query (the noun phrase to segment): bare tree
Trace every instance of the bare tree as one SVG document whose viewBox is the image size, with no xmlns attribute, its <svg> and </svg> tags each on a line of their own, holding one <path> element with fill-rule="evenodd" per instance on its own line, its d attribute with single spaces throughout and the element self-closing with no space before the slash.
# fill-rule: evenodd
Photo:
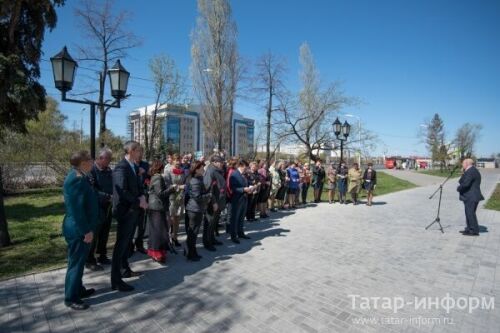
<svg viewBox="0 0 500 333">
<path fill-rule="evenodd" d="M 152 114 L 151 129 L 151 134 L 149 138 L 147 132 L 146 132 L 145 137 L 146 157 L 148 160 L 154 155 L 156 142 L 160 127 L 157 118 L 158 111 L 161 106 L 166 104 L 167 106 L 172 105 L 178 106 L 181 101 L 186 104 L 186 78 L 181 74 L 172 58 L 165 54 L 162 54 L 151 58 L 149 65 L 153 78 L 156 97 L 154 107 Z M 146 111 L 145 117 L 146 121 L 148 116 Z M 146 122 L 146 131 L 148 128 Z"/>
<path fill-rule="evenodd" d="M 483 125 L 477 124 L 466 123 L 458 129 L 455 136 L 454 143 L 457 149 L 460 153 L 460 159 L 462 160 L 467 157 L 471 157 L 474 152 L 474 147 L 480 135 L 480 132 Z"/>
<path fill-rule="evenodd" d="M 275 100 L 284 93 L 285 88 L 283 82 L 283 78 L 286 72 L 285 62 L 284 58 L 276 55 L 269 51 L 261 56 L 256 63 L 256 72 L 253 80 L 253 87 L 252 89 L 258 102 L 263 104 L 266 114 L 265 128 L 266 130 L 265 140 L 266 150 L 266 157 L 267 165 L 270 165 L 271 153 L 271 140 L 273 116 L 273 112 L 280 110 Z"/>
<path fill-rule="evenodd" d="M 367 159 L 372 157 L 372 152 L 376 149 L 379 139 L 377 135 L 373 132 L 362 125 L 360 129 L 357 125 L 356 127 L 351 127 L 351 132 L 349 136 L 349 140 L 345 142 L 344 147 L 345 150 L 355 153 L 359 151 L 361 158 Z M 360 151 L 358 147 L 362 147 Z"/>
<path fill-rule="evenodd" d="M 329 84 L 326 88 L 323 88 L 311 51 L 307 43 L 303 43 L 300 48 L 300 61 L 302 68 L 300 75 L 302 84 L 302 88 L 297 97 L 289 93 L 281 95 L 280 102 L 280 115 L 279 138 L 290 136 L 295 138 L 299 142 L 303 144 L 307 154 L 311 160 L 315 161 L 319 159 L 319 155 L 314 153 L 314 151 L 320 151 L 329 148 L 334 139 L 332 135 L 332 129 L 331 125 L 339 110 L 344 106 L 352 102 L 352 99 L 346 97 L 339 89 L 339 85 L 336 83 Z"/>
<path fill-rule="evenodd" d="M 106 99 L 104 95 L 107 78 L 106 74 L 113 62 L 120 58 L 126 57 L 129 49 L 139 46 L 141 42 L 137 36 L 132 32 L 125 29 L 126 23 L 130 21 L 131 15 L 129 12 L 123 10 L 115 14 L 113 10 L 114 0 L 108 0 L 100 1 L 92 0 L 80 0 L 80 4 L 75 10 L 75 14 L 78 24 L 87 43 L 78 45 L 80 56 L 80 60 L 88 61 L 96 65 L 99 69 L 99 82 L 98 99 L 99 105 L 98 110 L 100 115 L 99 136 L 102 141 L 101 135 L 107 130 L 106 123 L 106 114 L 110 108 L 102 106 Z"/>
<path fill-rule="evenodd" d="M 236 25 L 232 18 L 231 7 L 228 0 L 198 0 L 198 8 L 199 14 L 195 28 L 192 33 L 192 42 L 191 53 L 192 57 L 191 72 L 192 82 L 202 108 L 204 125 L 210 140 L 214 142 L 221 151 L 227 147 L 231 153 L 232 139 L 232 122 L 235 97 L 240 70 L 238 62 L 239 58 L 236 39 L 237 35 Z M 228 148 L 224 143 L 228 142 Z"/>
</svg>

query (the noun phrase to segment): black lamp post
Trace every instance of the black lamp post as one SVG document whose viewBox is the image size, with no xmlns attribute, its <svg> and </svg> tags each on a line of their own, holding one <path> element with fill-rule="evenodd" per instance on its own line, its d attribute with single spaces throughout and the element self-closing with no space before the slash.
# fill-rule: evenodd
<svg viewBox="0 0 500 333">
<path fill-rule="evenodd" d="M 342 162 L 343 160 L 343 145 L 344 141 L 346 141 L 350 133 L 350 129 L 351 125 L 346 121 L 342 124 L 337 117 L 336 119 L 333 124 L 332 123 L 334 133 L 337 139 L 339 140 L 341 144 L 340 151 L 340 158 L 339 167 Z"/>
<path fill-rule="evenodd" d="M 84 104 L 90 105 L 90 129 L 91 145 L 90 149 L 92 158 L 95 158 L 95 114 L 97 105 L 116 108 L 120 108 L 120 100 L 126 97 L 127 86 L 130 73 L 121 65 L 119 59 L 115 64 L 108 72 L 111 88 L 111 95 L 115 98 L 114 102 L 110 104 L 91 101 L 86 99 L 82 100 L 71 99 L 66 97 L 66 93 L 72 89 L 76 72 L 78 65 L 76 61 L 70 56 L 65 45 L 61 52 L 50 58 L 52 65 L 55 87 L 61 91 L 62 101 Z M 100 72 L 100 82 L 102 79 L 102 75 Z"/>
</svg>

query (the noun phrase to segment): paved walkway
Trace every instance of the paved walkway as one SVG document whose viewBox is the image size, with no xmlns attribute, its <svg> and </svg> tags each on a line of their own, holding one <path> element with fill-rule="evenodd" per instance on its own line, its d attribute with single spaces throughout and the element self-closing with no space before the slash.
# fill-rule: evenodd
<svg viewBox="0 0 500 333">
<path fill-rule="evenodd" d="M 67 310 L 62 303 L 64 269 L 0 282 L 0 332 L 221 332 L 465 332 L 486 332 L 497 333 L 500 329 L 500 213 L 479 208 L 479 223 L 489 229 L 478 237 L 463 237 L 458 232 L 464 225 L 463 208 L 455 193 L 456 180 L 452 180 L 444 188 L 441 219 L 446 232 L 442 234 L 437 228 L 423 229 L 435 218 L 437 201 L 427 199 L 436 186 L 428 186 L 377 197 L 374 207 L 331 204 L 326 204 L 281 214 L 280 219 L 248 224 L 250 239 L 237 246 L 227 244 L 214 254 L 201 250 L 204 259 L 198 263 L 187 263 L 181 255 L 169 257 L 167 266 L 160 266 L 137 254 L 132 269 L 145 271 L 145 275 L 130 282 L 138 289 L 130 294 L 110 291 L 108 273 L 86 273 L 84 279 L 86 286 L 97 288 L 97 294 L 89 300 L 92 306 L 90 310 L 82 313 Z M 448 296 L 455 301 L 461 299 L 473 304 L 468 297 L 494 297 L 494 309 L 476 309 L 471 313 L 459 302 L 460 308 L 437 306 L 433 298 Z M 484 173 L 482 191 L 489 196 L 500 177 L 499 173 Z M 394 300 L 392 307 L 382 306 L 380 300 Z M 405 301 L 405 306 L 396 308 L 401 300 Z M 417 297 L 419 306 L 412 303 Z"/>
<path fill-rule="evenodd" d="M 382 169 L 378 171 L 380 171 L 399 178 L 409 181 L 419 186 L 423 186 L 436 185 L 441 184 L 445 178 L 436 176 L 429 175 L 410 170 L 404 170 L 386 169 Z"/>
</svg>

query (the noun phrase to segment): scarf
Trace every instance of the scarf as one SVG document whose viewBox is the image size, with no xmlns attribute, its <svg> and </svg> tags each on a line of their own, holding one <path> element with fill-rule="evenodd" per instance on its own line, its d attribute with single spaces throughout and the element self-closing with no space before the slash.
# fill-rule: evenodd
<svg viewBox="0 0 500 333">
<path fill-rule="evenodd" d="M 184 174 L 184 170 L 177 168 L 172 168 L 171 170 L 174 175 L 180 175 Z"/>
</svg>

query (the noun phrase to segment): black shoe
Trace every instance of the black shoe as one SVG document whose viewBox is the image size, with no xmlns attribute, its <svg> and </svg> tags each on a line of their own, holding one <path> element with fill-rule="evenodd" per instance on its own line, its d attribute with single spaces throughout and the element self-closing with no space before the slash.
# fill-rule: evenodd
<svg viewBox="0 0 500 333">
<path fill-rule="evenodd" d="M 240 234 L 239 233 L 238 238 L 247 239 L 252 239 L 250 237 L 244 234 Z"/>
<path fill-rule="evenodd" d="M 84 289 L 86 290 L 80 293 L 80 298 L 87 298 L 94 294 L 95 293 L 95 289 L 94 288 L 90 288 L 88 289 Z"/>
<path fill-rule="evenodd" d="M 222 242 L 218 240 L 214 240 L 213 243 L 213 244 L 218 246 L 223 245 L 223 242 Z"/>
<path fill-rule="evenodd" d="M 240 244 L 240 243 L 239 239 L 235 237 L 231 237 L 231 240 L 233 243 Z"/>
<path fill-rule="evenodd" d="M 479 233 L 474 233 L 470 232 L 466 233 L 464 231 L 463 235 L 466 236 L 479 236 Z"/>
<path fill-rule="evenodd" d="M 127 269 L 122 275 L 123 278 L 129 278 L 141 276 L 144 274 L 141 272 L 135 272 L 130 269 Z"/>
<path fill-rule="evenodd" d="M 204 246 L 204 248 L 208 251 L 215 252 L 216 250 L 216 248 L 212 245 L 210 246 Z"/>
<path fill-rule="evenodd" d="M 187 260 L 190 261 L 196 262 L 200 261 L 201 257 L 199 256 L 187 256 Z"/>
<path fill-rule="evenodd" d="M 143 254 L 147 254 L 147 250 L 143 247 L 138 247 L 137 246 L 136 251 L 141 253 Z"/>
<path fill-rule="evenodd" d="M 178 241 L 177 239 L 172 239 L 172 243 L 173 243 L 175 247 L 181 247 L 181 245 Z"/>
<path fill-rule="evenodd" d="M 112 282 L 112 287 L 111 285 L 112 290 L 116 290 L 124 292 L 134 291 L 134 287 L 128 284 L 123 281 L 118 282 L 120 283 L 113 284 Z"/>
<path fill-rule="evenodd" d="M 86 266 L 85 267 L 90 270 L 93 271 L 100 271 L 104 270 L 104 268 L 96 263 L 88 263 L 84 265 Z"/>
<path fill-rule="evenodd" d="M 77 311 L 86 310 L 89 308 L 89 305 L 83 302 L 84 301 L 79 301 L 77 302 L 64 302 L 65 306 Z"/>
<path fill-rule="evenodd" d="M 100 256 L 97 260 L 98 263 L 102 265 L 109 265 L 111 264 L 111 260 L 105 256 Z"/>
<path fill-rule="evenodd" d="M 466 234 L 470 233 L 469 230 L 463 230 L 459 231 L 461 234 Z"/>
</svg>

